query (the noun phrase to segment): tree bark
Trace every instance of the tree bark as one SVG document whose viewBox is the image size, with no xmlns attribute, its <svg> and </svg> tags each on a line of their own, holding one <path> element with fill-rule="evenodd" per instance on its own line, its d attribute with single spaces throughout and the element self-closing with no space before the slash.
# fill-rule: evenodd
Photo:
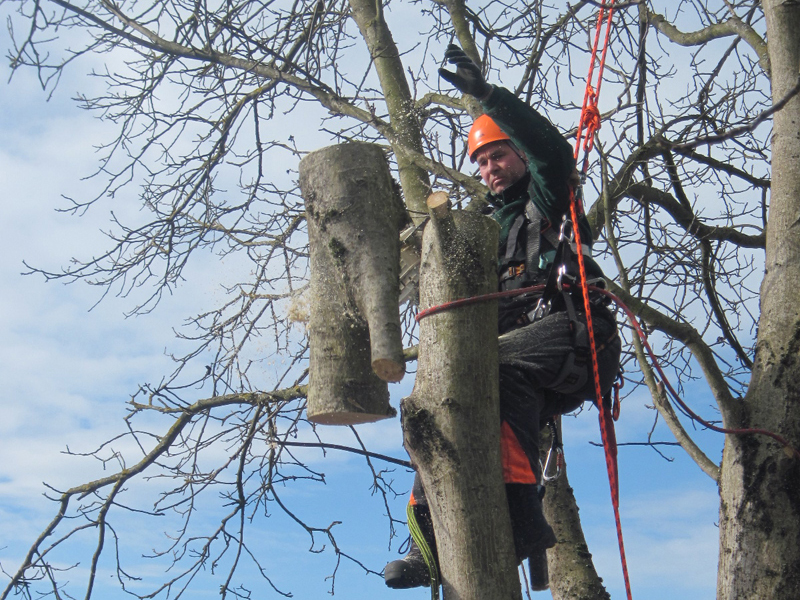
<svg viewBox="0 0 800 600">
<path fill-rule="evenodd" d="M 543 505 L 545 517 L 556 534 L 557 542 L 555 546 L 547 551 L 547 560 L 550 577 L 550 584 L 553 600 L 606 600 L 610 597 L 597 573 L 584 536 L 575 497 L 568 480 L 566 465 L 559 478 L 547 484 Z M 544 429 L 541 442 L 543 465 L 550 443 L 550 432 Z M 609 499 L 609 511 L 611 507 Z"/>
<path fill-rule="evenodd" d="M 726 425 L 763 428 L 781 434 L 796 448 L 800 446 L 800 282 L 800 97 L 796 96 L 774 115 L 772 146 L 772 184 L 767 236 L 765 274 L 761 289 L 761 307 L 754 369 L 749 389 L 738 414 Z M 800 460 L 787 455 L 778 444 L 765 436 L 732 436 L 726 438 L 721 475 L 720 552 L 718 583 L 718 600 L 796 600 L 800 596 Z M 800 62 L 800 3 L 793 1 L 765 0 L 762 4 L 766 18 L 774 103 L 782 101 L 798 82 Z"/>
<path fill-rule="evenodd" d="M 399 381 L 405 372 L 398 303 L 399 291 L 399 233 L 404 209 L 381 147 L 365 143 L 348 143 L 322 149 L 308 155 L 300 163 L 300 184 L 306 204 L 310 255 L 311 287 L 311 312 L 309 326 L 310 359 L 309 366 L 308 419 L 323 424 L 354 424 L 378 420 L 396 414 L 390 406 L 387 381 Z"/>
<path fill-rule="evenodd" d="M 498 395 L 497 302 L 484 302 L 431 315 L 420 322 L 419 368 L 413 394 L 402 402 L 405 445 L 423 481 L 433 517 L 445 599 L 470 600 L 522 600 L 500 460 L 500 424 Z M 498 228 L 493 220 L 474 213 L 439 211 L 424 232 L 420 281 L 421 309 L 457 299 L 496 291 L 496 256 Z"/>
</svg>

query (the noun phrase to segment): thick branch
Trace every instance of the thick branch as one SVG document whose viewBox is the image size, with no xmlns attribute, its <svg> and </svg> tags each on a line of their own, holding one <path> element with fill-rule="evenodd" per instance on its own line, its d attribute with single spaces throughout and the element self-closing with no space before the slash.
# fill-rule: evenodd
<svg viewBox="0 0 800 600">
<path fill-rule="evenodd" d="M 642 203 L 660 206 L 665 210 L 689 233 L 698 239 L 726 241 L 745 248 L 764 248 L 766 241 L 766 232 L 756 235 L 748 235 L 742 232 L 740 228 L 734 227 L 711 227 L 701 222 L 693 212 L 678 201 L 671 195 L 659 189 L 640 183 L 631 185 L 626 191 L 626 195 Z"/>
<path fill-rule="evenodd" d="M 406 155 L 405 148 L 421 153 L 423 148 L 419 121 L 398 49 L 382 13 L 382 4 L 373 0 L 350 0 L 351 12 L 367 45 L 378 75 L 395 136 L 388 138 L 394 149 L 397 159 L 400 182 L 404 192 L 407 206 L 412 212 L 412 217 L 419 219 L 418 215 L 424 211 L 424 202 L 430 190 L 429 174 Z"/>
<path fill-rule="evenodd" d="M 714 274 L 712 264 L 712 248 L 709 240 L 703 240 L 701 244 L 702 258 L 702 275 L 703 283 L 709 303 L 716 318 L 718 325 L 731 346 L 734 350 L 742 363 L 749 369 L 753 370 L 753 362 L 744 350 L 736 337 L 720 304 L 716 289 Z"/>
<path fill-rule="evenodd" d="M 656 392 L 653 397 L 659 413 L 677 441 L 683 449 L 705 474 L 718 483 L 720 475 L 720 467 L 707 456 L 687 433 L 668 399 L 664 386 L 662 382 L 655 382 L 655 388 Z M 651 380 L 653 375 L 652 370 L 648 367 Z M 648 388 L 652 383 L 648 381 Z"/>
<path fill-rule="evenodd" d="M 732 17 L 723 22 L 713 24 L 694 32 L 682 32 L 662 15 L 648 10 L 647 15 L 650 24 L 674 43 L 684 46 L 698 46 L 714 40 L 735 35 L 740 36 L 756 53 L 759 58 L 759 64 L 768 76 L 770 72 L 770 66 L 767 43 L 754 29 L 737 17 Z"/>
<path fill-rule="evenodd" d="M 609 282 L 609 289 L 621 299 L 635 314 L 643 319 L 651 328 L 656 329 L 684 344 L 690 351 L 701 367 L 724 419 L 732 415 L 732 409 L 735 402 L 723 375 L 716 362 L 712 351 L 703 340 L 701 335 L 689 324 L 678 322 L 649 307 L 645 302 L 633 296 L 613 282 Z"/>
</svg>

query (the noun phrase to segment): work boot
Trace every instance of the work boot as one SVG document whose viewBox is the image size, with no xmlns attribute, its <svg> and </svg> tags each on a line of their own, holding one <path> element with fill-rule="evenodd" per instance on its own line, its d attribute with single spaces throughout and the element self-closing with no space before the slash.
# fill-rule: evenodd
<svg viewBox="0 0 800 600">
<path fill-rule="evenodd" d="M 438 559 L 432 521 L 429 506 L 417 503 L 408 506 L 409 526 L 412 536 L 408 554 L 402 559 L 390 562 L 386 566 L 384 572 L 385 583 L 389 588 L 402 589 L 431 585 L 431 574 L 420 547 L 421 543 L 426 555 L 430 558 L 434 569 L 434 578 L 438 578 Z M 420 489 L 415 495 L 421 497 L 424 493 Z"/>
<path fill-rule="evenodd" d="M 546 553 L 544 549 L 534 552 L 528 559 L 528 563 L 530 578 L 530 587 L 532 591 L 543 591 L 549 589 L 549 574 Z"/>
<path fill-rule="evenodd" d="M 393 561 L 387 564 L 384 571 L 385 584 L 389 587 L 395 589 L 404 589 L 425 586 L 430 586 L 430 576 L 428 568 L 416 543 L 412 540 L 408 554 L 402 559 Z"/>
<path fill-rule="evenodd" d="M 517 559 L 520 562 L 529 557 L 543 553 L 556 544 L 557 540 L 553 530 L 545 519 L 542 508 L 542 501 L 536 485 L 524 484 L 506 484 L 506 490 L 508 499 Z"/>
</svg>

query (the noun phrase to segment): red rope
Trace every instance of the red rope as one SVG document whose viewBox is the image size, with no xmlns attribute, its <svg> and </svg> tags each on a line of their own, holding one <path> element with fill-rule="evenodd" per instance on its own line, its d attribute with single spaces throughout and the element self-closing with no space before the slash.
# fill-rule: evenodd
<svg viewBox="0 0 800 600">
<path fill-rule="evenodd" d="M 788 440 L 776 433 L 760 428 L 726 428 L 715 425 L 705 420 L 695 413 L 680 397 L 667 378 L 648 341 L 647 337 L 630 308 L 626 305 L 614 294 L 606 290 L 590 286 L 593 290 L 610 298 L 625 312 L 632 326 L 637 333 L 663 383 L 675 401 L 690 418 L 707 428 L 718 433 L 742 435 L 758 434 L 769 437 L 778 442 L 800 460 L 800 451 L 794 448 Z"/>
<path fill-rule="evenodd" d="M 460 307 L 491 300 L 520 295 L 528 293 L 543 291 L 546 285 L 536 285 L 512 290 L 491 293 L 479 296 L 463 298 L 437 305 L 421 311 L 415 317 L 416 322 L 420 322 L 423 318 L 449 310 Z"/>
<path fill-rule="evenodd" d="M 581 126 L 586 130 L 583 148 L 586 153 L 590 152 L 593 147 L 594 138 L 596 131 L 600 129 L 601 125 L 601 117 L 597 103 L 597 96 L 593 89 L 590 95 L 590 102 L 584 109 L 581 118 Z M 584 163 L 584 169 L 587 167 Z M 588 87 L 591 88 L 590 84 Z"/>
<path fill-rule="evenodd" d="M 570 211 L 577 252 L 579 275 L 578 281 L 581 288 L 586 316 L 592 369 L 594 379 L 595 399 L 599 414 L 599 422 L 608 475 L 624 581 L 628 600 L 632 600 L 632 595 L 623 538 L 619 506 L 619 484 L 616 439 L 612 411 L 604 405 L 601 386 L 596 345 L 591 312 L 591 304 L 586 278 L 585 260 L 583 255 L 578 217 L 583 214 L 583 209 L 571 186 L 570 191 Z M 598 101 L 610 34 L 614 0 L 608 4 L 603 0 L 598 16 L 595 34 L 581 115 L 576 136 L 575 156 L 576 162 L 582 148 L 584 152 L 582 175 L 587 172 L 589 153 L 593 146 L 594 136 L 601 123 Z M 592 84 L 599 42 L 604 19 L 605 21 L 605 35 L 602 52 L 599 60 L 598 77 L 596 90 Z M 581 143 L 585 128 L 585 142 Z"/>
<path fill-rule="evenodd" d="M 605 0 L 599 10 L 589 69 L 587 76 L 587 82 L 576 136 L 575 159 L 577 160 L 581 146 L 583 140 L 583 149 L 587 154 L 582 169 L 585 174 L 588 164 L 588 152 L 593 148 L 594 135 L 600 127 L 600 115 L 597 103 L 598 102 L 610 34 L 614 0 L 610 0 L 609 6 Z M 599 63 L 597 85 L 595 89 L 592 85 L 601 32 L 604 19 L 605 19 L 605 35 L 603 47 Z"/>
</svg>

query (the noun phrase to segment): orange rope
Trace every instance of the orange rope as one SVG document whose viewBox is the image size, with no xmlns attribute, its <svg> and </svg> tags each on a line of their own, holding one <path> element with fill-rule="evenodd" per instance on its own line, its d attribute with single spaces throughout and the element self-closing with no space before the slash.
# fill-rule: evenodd
<svg viewBox="0 0 800 600">
<path fill-rule="evenodd" d="M 583 253 L 579 249 L 577 253 L 579 272 L 579 283 L 582 293 L 587 323 L 592 369 L 594 377 L 595 397 L 599 413 L 599 422 L 609 480 L 625 587 L 628 600 L 632 600 L 632 596 L 623 539 L 619 507 L 619 485 L 616 440 L 611 412 L 605 406 L 601 387 L 596 344 L 592 320 L 589 290 L 586 284 L 586 271 Z M 575 156 L 576 162 L 582 147 L 584 154 L 581 175 L 585 175 L 588 168 L 588 157 L 592 148 L 595 134 L 600 127 L 601 121 L 598 102 L 610 34 L 614 0 L 608 4 L 603 0 L 598 16 L 583 104 L 576 137 Z M 580 198 L 570 188 L 570 210 L 576 247 L 582 248 L 578 217 L 584 213 Z M 600 36 L 605 19 L 605 37 L 599 63 L 597 84 L 595 89 L 592 84 Z"/>
</svg>

